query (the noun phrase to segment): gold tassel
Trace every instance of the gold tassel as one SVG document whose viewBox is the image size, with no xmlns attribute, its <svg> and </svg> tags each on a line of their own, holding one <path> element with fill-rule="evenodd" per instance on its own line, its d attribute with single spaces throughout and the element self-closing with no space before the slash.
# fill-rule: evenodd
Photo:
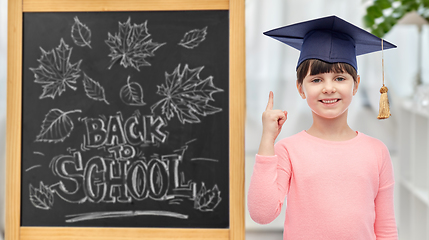
<svg viewBox="0 0 429 240">
<path fill-rule="evenodd" d="M 390 117 L 391 115 L 390 110 L 388 97 L 387 92 L 388 92 L 388 88 L 383 84 L 382 88 L 380 90 L 381 95 L 380 97 L 379 112 L 378 119 L 386 119 Z"/>
<path fill-rule="evenodd" d="M 382 55 L 382 73 L 383 85 L 380 90 L 381 96 L 380 95 L 379 111 L 379 115 L 376 117 L 379 119 L 386 119 L 390 117 L 391 116 L 389 104 L 388 95 L 387 96 L 388 89 L 384 84 L 384 65 L 383 46 L 383 39 L 381 39 Z"/>
</svg>

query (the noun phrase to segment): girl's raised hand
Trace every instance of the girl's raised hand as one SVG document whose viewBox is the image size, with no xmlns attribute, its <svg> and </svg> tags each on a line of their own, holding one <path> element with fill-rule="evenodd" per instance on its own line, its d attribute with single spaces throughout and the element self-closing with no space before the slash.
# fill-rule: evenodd
<svg viewBox="0 0 429 240">
<path fill-rule="evenodd" d="M 258 154 L 263 155 L 274 155 L 274 142 L 277 137 L 281 131 L 283 125 L 287 119 L 287 111 L 273 110 L 273 93 L 274 92 L 270 91 L 268 103 L 265 111 L 263 112 L 262 116 L 263 130 L 260 147 L 259 148 Z"/>
</svg>

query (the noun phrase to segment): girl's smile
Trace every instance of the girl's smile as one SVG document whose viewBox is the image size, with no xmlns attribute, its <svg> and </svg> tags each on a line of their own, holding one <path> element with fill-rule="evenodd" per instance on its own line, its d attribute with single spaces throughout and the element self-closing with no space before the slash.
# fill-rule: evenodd
<svg viewBox="0 0 429 240">
<path fill-rule="evenodd" d="M 323 104 L 330 105 L 334 105 L 334 104 L 339 102 L 341 99 L 323 99 L 318 101 L 322 102 Z"/>
</svg>

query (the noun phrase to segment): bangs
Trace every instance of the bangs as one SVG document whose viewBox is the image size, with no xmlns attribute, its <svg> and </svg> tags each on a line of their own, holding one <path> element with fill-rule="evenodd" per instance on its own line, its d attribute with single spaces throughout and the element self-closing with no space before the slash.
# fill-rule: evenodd
<svg viewBox="0 0 429 240">
<path fill-rule="evenodd" d="M 347 73 L 351 75 L 353 77 L 354 81 L 357 81 L 357 73 L 355 69 L 350 65 L 346 63 L 340 63 L 342 62 L 334 63 L 329 63 L 316 59 L 309 59 L 301 63 L 297 70 L 297 78 L 299 83 L 302 84 L 303 79 L 306 77 L 308 72 L 310 72 L 310 75 L 315 75 L 325 73 Z"/>
<path fill-rule="evenodd" d="M 333 63 L 333 64 L 325 62 L 318 60 L 314 61 L 313 61 L 310 66 L 310 75 L 315 75 L 323 73 L 344 73 L 345 71 L 344 67 L 345 69 L 344 63 Z"/>
</svg>

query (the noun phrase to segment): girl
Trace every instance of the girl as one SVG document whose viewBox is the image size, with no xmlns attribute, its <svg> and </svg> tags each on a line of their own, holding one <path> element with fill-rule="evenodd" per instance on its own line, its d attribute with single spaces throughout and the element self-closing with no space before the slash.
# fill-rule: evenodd
<svg viewBox="0 0 429 240">
<path fill-rule="evenodd" d="M 393 198 L 394 179 L 392 165 L 388 149 L 382 142 L 350 128 L 347 123 L 348 108 L 359 87 L 360 78 L 357 74 L 356 55 L 381 50 L 381 39 L 335 16 L 331 16 L 288 26 L 264 33 L 301 51 L 297 68 L 297 89 L 302 98 L 306 100 L 312 111 L 313 123 L 309 129 L 274 143 L 287 117 L 287 111 L 273 110 L 273 93 L 270 92 L 267 107 L 262 116 L 263 131 L 248 194 L 248 209 L 253 220 L 262 224 L 269 223 L 279 215 L 284 200 L 287 195 L 287 205 L 284 229 L 284 239 L 290 240 L 301 239 L 309 240 L 326 239 L 360 239 L 364 240 L 377 239 L 398 239 L 394 215 Z M 384 49 L 397 47 L 384 41 Z"/>
</svg>

